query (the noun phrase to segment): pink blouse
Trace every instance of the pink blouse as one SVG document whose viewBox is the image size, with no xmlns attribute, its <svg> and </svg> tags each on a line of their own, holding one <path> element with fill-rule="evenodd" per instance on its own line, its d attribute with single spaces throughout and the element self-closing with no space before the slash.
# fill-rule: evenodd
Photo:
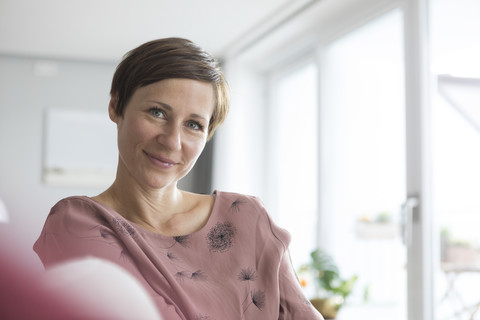
<svg viewBox="0 0 480 320">
<path fill-rule="evenodd" d="M 274 224 L 264 207 L 256 197 L 216 191 L 214 207 L 207 223 L 201 230 L 189 235 L 172 237 L 160 235 L 145 229 L 127 220 L 113 210 L 85 196 L 70 197 L 60 201 L 52 208 L 39 238 L 34 245 L 34 249 L 46 267 L 71 259 L 89 256 L 94 256 L 109 260 L 127 269 L 141 282 L 152 296 L 162 316 L 167 320 L 187 319 L 192 320 L 257 319 L 291 319 L 297 320 L 324 319 L 303 295 L 290 261 L 288 250 L 290 239 L 289 233 Z"/>
</svg>

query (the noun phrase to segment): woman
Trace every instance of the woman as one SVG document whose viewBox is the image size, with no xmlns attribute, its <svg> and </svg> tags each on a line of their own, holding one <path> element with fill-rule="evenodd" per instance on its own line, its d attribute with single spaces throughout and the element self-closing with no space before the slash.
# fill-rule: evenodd
<svg viewBox="0 0 480 320">
<path fill-rule="evenodd" d="M 87 256 L 95 256 L 115 262 L 131 272 L 150 292 L 160 312 L 165 319 L 324 319 L 303 296 L 290 262 L 288 253 L 289 235 L 273 223 L 263 206 L 256 198 L 239 194 L 216 191 L 212 196 L 186 192 L 177 188 L 177 182 L 191 170 L 206 144 L 227 114 L 229 103 L 227 85 L 217 63 L 209 54 L 187 39 L 169 38 L 146 43 L 128 53 L 118 67 L 113 78 L 108 116 L 117 124 L 119 159 L 116 178 L 111 187 L 96 197 L 77 196 L 63 199 L 52 208 L 41 234 L 34 247 L 46 267 L 65 260 Z"/>
</svg>

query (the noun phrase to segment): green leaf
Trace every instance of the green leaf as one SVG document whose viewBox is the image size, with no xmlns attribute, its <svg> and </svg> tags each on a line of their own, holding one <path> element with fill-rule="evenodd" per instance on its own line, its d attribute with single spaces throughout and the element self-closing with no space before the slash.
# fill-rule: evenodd
<svg viewBox="0 0 480 320">
<path fill-rule="evenodd" d="M 350 294 L 357 279 L 357 275 L 345 280 L 340 278 L 339 271 L 337 266 L 330 255 L 321 249 L 317 249 L 310 253 L 312 260 L 310 264 L 305 265 L 300 268 L 304 271 L 309 269 L 316 271 L 316 279 L 320 287 L 326 291 L 346 298 Z"/>
</svg>

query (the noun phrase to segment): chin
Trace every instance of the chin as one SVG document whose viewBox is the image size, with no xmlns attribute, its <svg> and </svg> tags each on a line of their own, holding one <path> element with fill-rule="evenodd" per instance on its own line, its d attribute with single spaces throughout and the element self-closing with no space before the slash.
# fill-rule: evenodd
<svg viewBox="0 0 480 320">
<path fill-rule="evenodd" d="M 184 173 L 178 174 L 163 175 L 165 174 L 153 174 L 155 173 L 148 174 L 144 174 L 143 179 L 143 183 L 150 188 L 155 189 L 160 189 L 168 187 L 176 187 L 179 180 L 186 176 L 188 172 Z"/>
<path fill-rule="evenodd" d="M 156 179 L 152 180 L 147 178 L 147 179 L 145 182 L 145 183 L 149 188 L 156 189 L 162 189 L 167 187 L 176 186 L 178 180 L 174 180 Z"/>
<path fill-rule="evenodd" d="M 156 189 L 161 189 L 177 184 L 175 183 L 157 182 L 148 182 L 147 184 L 149 188 Z"/>
</svg>

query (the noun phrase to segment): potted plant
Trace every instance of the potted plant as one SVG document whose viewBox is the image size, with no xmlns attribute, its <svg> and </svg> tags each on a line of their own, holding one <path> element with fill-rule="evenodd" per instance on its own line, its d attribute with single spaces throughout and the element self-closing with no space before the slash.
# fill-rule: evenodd
<svg viewBox="0 0 480 320">
<path fill-rule="evenodd" d="M 335 319 L 339 310 L 343 305 L 346 299 L 352 292 L 354 285 L 357 280 L 357 276 L 355 275 L 347 279 L 344 279 L 340 277 L 339 271 L 331 256 L 321 249 L 317 249 L 311 252 L 311 261 L 300 268 L 299 273 L 301 274 L 308 273 L 313 279 L 316 286 L 316 296 L 309 300 L 315 308 L 327 319 Z"/>
</svg>

